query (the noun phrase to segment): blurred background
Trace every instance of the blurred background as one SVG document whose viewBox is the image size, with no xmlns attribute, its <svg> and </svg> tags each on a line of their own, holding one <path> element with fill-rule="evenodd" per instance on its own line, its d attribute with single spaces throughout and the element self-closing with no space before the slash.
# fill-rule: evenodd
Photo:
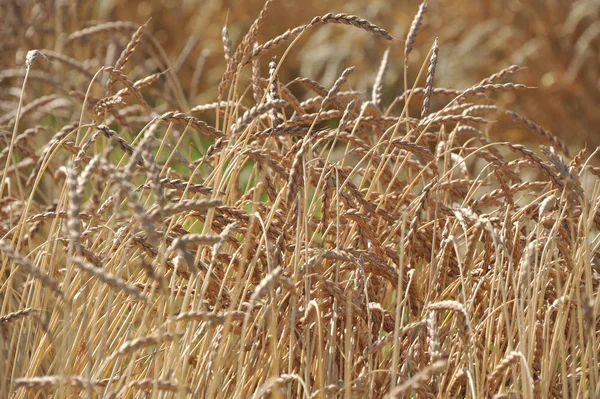
<svg viewBox="0 0 600 399">
<path fill-rule="evenodd" d="M 461 90 L 514 63 L 525 68 L 509 78 L 515 82 L 537 87 L 530 90 L 495 95 L 494 101 L 502 107 L 509 108 L 536 122 L 565 140 L 576 150 L 586 144 L 592 149 L 600 144 L 600 0 L 466 0 L 444 1 L 430 0 L 409 66 L 409 85 L 413 82 L 435 38 L 439 38 L 439 59 L 434 86 Z M 10 90 L 20 84 L 7 70 L 21 68 L 28 49 L 51 49 L 80 61 L 93 70 L 107 60 L 111 43 L 116 44 L 112 51 L 118 55 L 131 36 L 108 33 L 102 36 L 92 36 L 84 42 L 66 43 L 63 39 L 73 32 L 106 21 L 130 21 L 141 24 L 151 19 L 147 29 L 163 47 L 178 78 L 189 106 L 216 101 L 218 84 L 225 68 L 221 31 L 226 24 L 235 48 L 258 14 L 264 2 L 260 0 L 145 0 L 55 1 L 3 0 L 0 15 L 0 68 L 0 87 L 6 89 L 1 102 L 8 107 Z M 258 37 L 259 44 L 327 12 L 356 14 L 389 31 L 395 40 L 391 44 L 361 30 L 333 24 L 313 28 L 297 43 L 281 70 L 280 79 L 286 83 L 298 76 L 313 78 L 329 88 L 344 68 L 354 65 L 356 70 L 346 87 L 365 92 L 368 98 L 382 56 L 387 46 L 391 46 L 390 65 L 385 77 L 384 106 L 403 92 L 403 53 L 406 34 L 420 3 L 415 0 L 323 0 L 306 2 L 275 0 Z M 534 140 L 530 134 L 500 114 L 490 129 L 493 139 L 524 142 Z M 129 66 L 129 71 L 143 64 L 150 55 L 143 51 L 137 51 Z M 269 58 L 263 58 L 262 69 L 265 77 Z"/>
</svg>

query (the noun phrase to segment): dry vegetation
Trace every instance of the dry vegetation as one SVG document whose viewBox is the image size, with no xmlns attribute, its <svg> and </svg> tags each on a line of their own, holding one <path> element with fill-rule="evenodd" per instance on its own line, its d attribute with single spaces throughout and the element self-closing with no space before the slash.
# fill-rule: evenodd
<svg viewBox="0 0 600 399">
<path fill-rule="evenodd" d="M 466 57 L 444 47 L 460 47 L 452 29 L 437 34 L 427 20 L 440 21 L 440 8 L 413 7 L 412 23 L 388 33 L 382 21 L 315 9 L 311 16 L 273 33 L 271 0 L 253 9 L 246 30 L 231 34 L 228 26 L 217 28 L 219 51 L 195 53 L 199 41 L 192 36 L 177 57 L 149 23 L 92 21 L 96 10 L 72 3 L 9 5 L 2 48 L 20 63 L 1 61 L 0 180 L 0 397 L 296 397 L 300 398 L 359 397 L 525 397 L 596 397 L 600 395 L 599 328 L 600 169 L 594 149 L 569 154 L 579 143 L 551 133 L 574 120 L 551 108 L 566 98 L 535 105 L 543 120 L 531 118 L 525 105 L 548 91 L 519 81 L 526 65 L 501 67 L 488 77 L 478 76 Z M 587 19 L 580 2 L 548 9 L 548 22 L 561 13 L 570 17 L 573 37 L 579 36 Z M 598 71 L 587 67 L 590 55 L 582 46 L 571 75 L 575 81 L 597 78 Z M 351 53 L 362 46 L 382 61 L 374 68 L 365 61 L 353 67 Z M 585 84 L 576 98 L 589 108 L 596 93 Z M 516 130 L 527 133 L 529 146 L 504 139 Z M 334 67 L 318 57 L 305 58 L 324 45 Z M 338 46 L 348 35 L 362 37 L 354 46 Z M 598 116 L 581 117 L 573 129 L 584 128 Z M 439 83 L 471 78 L 462 89 Z M 493 16 L 494 6 L 471 9 Z M 541 43 L 552 38 L 535 32 Z M 518 97 L 529 96 L 519 110 Z M 454 67 L 463 72 L 443 75 Z"/>
</svg>

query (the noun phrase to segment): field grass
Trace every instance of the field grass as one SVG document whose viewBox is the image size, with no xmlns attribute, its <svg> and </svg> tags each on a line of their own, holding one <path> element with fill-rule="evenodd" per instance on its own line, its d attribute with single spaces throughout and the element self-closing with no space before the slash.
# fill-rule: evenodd
<svg viewBox="0 0 600 399">
<path fill-rule="evenodd" d="M 572 135 L 593 125 L 595 89 L 586 85 L 599 72 L 588 64 L 595 56 L 580 45 L 568 71 L 580 92 L 550 97 L 567 50 L 558 44 L 545 63 L 514 65 L 494 59 L 506 37 L 552 45 L 557 34 L 543 30 L 560 15 L 570 22 L 561 37 L 586 37 L 585 1 L 545 8 L 544 16 L 519 25 L 524 13 L 513 10 L 514 31 L 497 35 L 485 58 L 475 50 L 486 43 L 482 25 L 472 29 L 481 38 L 470 58 L 458 51 L 467 39 L 442 21 L 458 13 L 434 2 L 403 9 L 403 27 L 385 23 L 401 11 L 385 2 L 375 1 L 368 18 L 321 9 L 334 4 L 327 0 L 286 17 L 277 1 L 251 1 L 223 16 L 227 3 L 207 2 L 205 12 L 186 13 L 187 2 L 164 10 L 150 1 L 136 6 L 32 2 L 29 6 L 8 5 L 0 75 L 0 169 L 0 397 L 357 398 L 553 398 L 598 397 L 600 393 L 600 269 L 600 193 L 597 138 L 565 136 L 565 126 L 572 126 Z M 482 15 L 491 27 L 509 15 L 484 0 L 463 14 Z M 185 29 L 202 21 L 206 41 Z M 483 67 L 499 67 L 486 76 L 478 76 Z M 349 11 L 360 15 L 360 3 L 351 2 Z"/>
</svg>

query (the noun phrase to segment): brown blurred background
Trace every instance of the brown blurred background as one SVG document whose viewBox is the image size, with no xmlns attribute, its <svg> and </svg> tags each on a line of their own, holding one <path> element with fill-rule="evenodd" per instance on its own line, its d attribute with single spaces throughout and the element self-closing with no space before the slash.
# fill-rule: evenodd
<svg viewBox="0 0 600 399">
<path fill-rule="evenodd" d="M 533 120 L 567 141 L 572 148 L 579 149 L 586 143 L 592 148 L 600 144 L 600 2 L 596 0 L 464 0 L 446 1 L 430 0 L 409 66 L 410 83 L 414 79 L 435 37 L 439 37 L 440 51 L 435 87 L 463 89 L 514 63 L 526 68 L 510 78 L 515 82 L 532 86 L 536 89 L 498 95 L 492 100 L 503 107 L 510 108 Z M 143 23 L 152 17 L 148 29 L 163 46 L 175 67 L 190 106 L 215 101 L 218 83 L 225 67 L 220 29 L 227 24 L 235 48 L 262 7 L 263 0 L 199 0 L 101 1 L 92 2 L 3 0 L 0 67 L 4 70 L 21 66 L 27 49 L 38 48 L 56 49 L 82 61 L 92 54 L 57 44 L 56 38 L 102 21 L 129 21 Z M 347 87 L 369 94 L 381 57 L 388 43 L 361 30 L 339 25 L 326 25 L 314 28 L 300 40 L 286 61 L 279 78 L 286 82 L 298 76 L 313 78 L 328 88 L 346 67 L 354 65 L 356 70 Z M 413 0 L 324 0 L 304 2 L 275 0 L 257 40 L 261 43 L 327 12 L 356 14 L 389 31 L 395 39 L 391 44 L 391 63 L 385 78 L 384 105 L 404 90 L 402 81 L 404 38 L 420 2 Z M 498 116 L 498 121 L 491 129 L 495 139 L 528 141 L 532 135 L 511 123 L 505 116 Z M 200 78 L 194 87 L 189 87 L 195 72 Z M 262 67 L 265 74 L 268 59 L 264 59 Z M 199 69 L 201 63 L 205 63 L 200 76 Z M 119 43 L 126 44 L 126 37 Z"/>
</svg>

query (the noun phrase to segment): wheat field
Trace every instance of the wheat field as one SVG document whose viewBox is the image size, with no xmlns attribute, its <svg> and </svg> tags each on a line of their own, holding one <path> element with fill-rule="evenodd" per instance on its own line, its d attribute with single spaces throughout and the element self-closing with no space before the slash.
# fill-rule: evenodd
<svg viewBox="0 0 600 399">
<path fill-rule="evenodd" d="M 189 19 L 209 18 L 206 50 L 200 50 L 201 39 L 160 23 L 166 16 L 137 7 L 140 23 L 127 21 L 128 8 L 112 10 L 119 18 L 98 21 L 101 11 L 87 4 L 31 2 L 30 7 L 8 6 L 0 48 L 12 56 L 0 62 L 0 195 L 0 397 L 5 398 L 263 398 L 600 398 L 600 176 L 598 139 L 565 136 L 563 126 L 572 126 L 573 132 L 593 125 L 597 114 L 583 112 L 576 123 L 557 110 L 566 102 L 593 101 L 594 89 L 569 97 L 549 98 L 545 117 L 542 99 L 549 89 L 520 81 L 533 73 L 527 65 L 507 64 L 480 78 L 469 59 L 444 50 L 453 42 L 451 28 L 436 33 L 435 25 L 444 15 L 438 2 L 411 4 L 404 28 L 349 13 L 321 11 L 318 5 L 275 25 L 276 1 L 248 1 L 248 24 L 235 24 L 241 10 L 219 15 L 215 1 Z M 574 80 L 582 90 L 595 73 L 584 48 Z M 178 56 L 164 41 L 169 28 L 179 44 Z M 352 48 L 371 54 L 352 65 Z M 454 78 L 470 80 L 465 88 L 449 87 Z M 566 15 L 579 15 L 581 0 Z M 324 58 L 309 50 L 320 49 L 331 56 Z M 554 68 L 551 61 L 531 68 Z M 492 57 L 479 62 L 499 65 Z"/>
</svg>

